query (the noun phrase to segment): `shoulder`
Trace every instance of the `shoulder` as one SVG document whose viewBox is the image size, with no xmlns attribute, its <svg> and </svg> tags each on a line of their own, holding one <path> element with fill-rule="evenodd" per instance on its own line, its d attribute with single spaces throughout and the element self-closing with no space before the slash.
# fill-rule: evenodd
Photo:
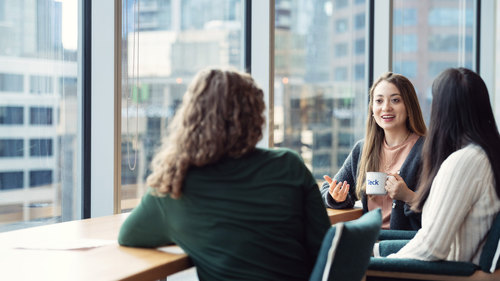
<svg viewBox="0 0 500 281">
<path fill-rule="evenodd" d="M 447 157 L 443 162 L 440 168 L 442 170 L 450 172 L 456 175 L 474 175 L 474 177 L 479 178 L 488 174 L 488 173 L 492 173 L 491 169 L 486 169 L 484 168 L 490 166 L 489 160 L 486 154 L 483 149 L 479 146 L 475 144 L 470 144 L 454 152 Z"/>
<path fill-rule="evenodd" d="M 474 144 L 470 144 L 450 154 L 448 158 L 442 164 L 462 164 L 471 168 L 476 164 L 480 165 L 486 163 L 484 162 L 489 162 L 488 158 L 486 154 L 482 148 L 478 145 Z M 478 168 L 482 169 L 484 166 Z"/>
<path fill-rule="evenodd" d="M 362 140 L 359 140 L 355 143 L 353 147 L 352 152 L 356 156 L 362 152 L 364 143 L 364 139 L 360 139 Z"/>
<path fill-rule="evenodd" d="M 271 159 L 278 159 L 297 160 L 303 163 L 301 156 L 295 151 L 291 149 L 287 148 L 256 148 L 255 151 L 256 156 Z"/>
</svg>

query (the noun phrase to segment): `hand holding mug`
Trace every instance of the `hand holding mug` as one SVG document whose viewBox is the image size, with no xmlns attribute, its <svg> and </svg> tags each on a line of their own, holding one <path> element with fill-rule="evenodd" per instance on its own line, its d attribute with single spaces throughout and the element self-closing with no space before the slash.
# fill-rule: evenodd
<svg viewBox="0 0 500 281">
<path fill-rule="evenodd" d="M 415 196 L 413 191 L 409 189 L 402 177 L 398 174 L 389 174 L 386 181 L 385 188 L 386 189 L 388 194 L 392 199 L 399 200 L 409 203 L 413 198 Z"/>
<path fill-rule="evenodd" d="M 334 200 L 339 203 L 345 201 L 347 197 L 347 195 L 349 191 L 349 185 L 346 181 L 337 183 L 337 180 L 334 180 L 330 177 L 326 175 L 322 177 L 329 183 L 329 193 Z"/>
</svg>

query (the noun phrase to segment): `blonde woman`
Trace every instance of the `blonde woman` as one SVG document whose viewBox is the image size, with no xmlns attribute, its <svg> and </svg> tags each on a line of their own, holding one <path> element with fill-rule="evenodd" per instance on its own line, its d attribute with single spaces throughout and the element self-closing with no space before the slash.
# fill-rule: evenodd
<svg viewBox="0 0 500 281">
<path fill-rule="evenodd" d="M 361 200 L 364 212 L 378 208 L 382 209 L 383 220 L 382 229 L 415 230 L 421 227 L 420 215 L 410 210 L 410 205 L 415 195 L 421 162 L 420 156 L 426 129 L 415 90 L 411 82 L 405 76 L 389 72 L 382 75 L 372 86 L 370 92 L 365 139 L 357 142 L 340 170 L 333 179 L 327 175 L 321 191 L 324 202 L 328 207 L 337 209 L 352 208 L 356 200 Z M 369 171 L 385 172 L 392 176 L 387 181 L 385 187 L 388 195 L 366 195 L 365 174 Z"/>
<path fill-rule="evenodd" d="M 170 126 L 169 134 L 163 146 L 152 162 L 152 173 L 147 180 L 150 189 L 122 226 L 118 240 L 121 245 L 137 247 L 155 247 L 171 243 L 179 244 L 194 262 L 200 280 L 307 280 L 311 272 L 323 237 L 330 225 L 317 185 L 312 175 L 295 152 L 285 149 L 275 150 L 256 148 L 256 144 L 262 137 L 264 103 L 262 90 L 258 87 L 250 75 L 230 70 L 208 69 L 202 71 L 196 76 L 185 94 L 184 99 Z"/>
</svg>

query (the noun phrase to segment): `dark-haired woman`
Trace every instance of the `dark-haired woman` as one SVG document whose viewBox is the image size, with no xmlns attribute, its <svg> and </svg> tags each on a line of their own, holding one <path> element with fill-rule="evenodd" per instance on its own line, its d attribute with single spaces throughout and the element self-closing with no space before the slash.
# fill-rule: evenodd
<svg viewBox="0 0 500 281">
<path fill-rule="evenodd" d="M 433 82 L 432 91 L 433 99 L 429 134 L 424 145 L 423 154 L 424 164 L 416 202 L 414 208 L 422 211 L 422 227 L 413 239 L 396 254 L 389 255 L 390 258 L 410 258 L 424 260 L 443 260 L 472 262 L 478 264 L 485 238 L 500 207 L 500 137 L 493 114 L 486 86 L 480 76 L 470 70 L 463 68 L 446 69 Z"/>
<path fill-rule="evenodd" d="M 118 241 L 121 245 L 139 247 L 155 247 L 174 242 L 188 254 L 194 263 L 200 280 L 307 280 L 311 272 L 323 238 L 330 225 L 315 179 L 296 152 L 286 149 L 267 149 L 255 148 L 262 135 L 264 103 L 263 92 L 249 74 L 230 70 L 208 69 L 199 72 L 185 93 L 182 104 L 171 123 L 169 133 L 164 145 L 152 162 L 152 173 L 146 180 L 150 188 L 122 226 Z"/>
</svg>

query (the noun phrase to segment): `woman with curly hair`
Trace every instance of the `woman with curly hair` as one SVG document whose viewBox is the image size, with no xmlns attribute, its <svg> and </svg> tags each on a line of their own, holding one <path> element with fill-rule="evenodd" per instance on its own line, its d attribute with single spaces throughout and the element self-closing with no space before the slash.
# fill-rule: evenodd
<svg viewBox="0 0 500 281">
<path fill-rule="evenodd" d="M 197 74 L 184 96 L 183 102 L 170 125 L 168 135 L 161 149 L 152 162 L 152 173 L 146 181 L 150 187 L 140 203 L 132 212 L 122 226 L 118 240 L 121 245 L 137 247 L 155 247 L 171 243 L 177 244 L 190 256 L 196 267 L 200 280 L 308 280 L 323 238 L 330 225 L 317 185 L 312 175 L 295 152 L 285 149 L 276 150 L 256 148 L 256 144 L 262 137 L 264 103 L 262 90 L 258 87 L 250 75 L 231 70 L 207 69 Z"/>
</svg>

